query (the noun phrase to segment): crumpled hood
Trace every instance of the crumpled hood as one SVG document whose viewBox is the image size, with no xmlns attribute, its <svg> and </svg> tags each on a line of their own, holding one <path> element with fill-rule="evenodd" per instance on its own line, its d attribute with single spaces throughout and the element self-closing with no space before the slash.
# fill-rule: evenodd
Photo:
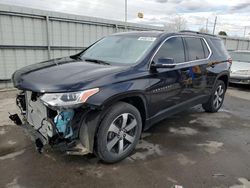
<svg viewBox="0 0 250 188">
<path fill-rule="evenodd" d="M 233 61 L 231 68 L 231 72 L 234 73 L 238 73 L 236 72 L 240 73 L 242 72 L 250 74 L 250 62 L 245 62 Z"/>
<path fill-rule="evenodd" d="M 110 74 L 122 71 L 125 67 L 99 64 L 72 59 L 68 57 L 64 58 L 56 59 L 31 65 L 18 70 L 14 73 L 12 77 L 14 85 L 16 88 L 24 90 L 29 90 L 37 92 L 56 92 L 75 91 L 80 90 L 86 88 L 90 88 L 95 85 L 93 82 Z"/>
</svg>

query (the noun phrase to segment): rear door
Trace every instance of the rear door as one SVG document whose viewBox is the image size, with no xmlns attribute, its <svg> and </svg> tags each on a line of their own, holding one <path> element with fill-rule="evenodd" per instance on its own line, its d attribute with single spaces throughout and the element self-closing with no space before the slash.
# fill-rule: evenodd
<svg viewBox="0 0 250 188">
<path fill-rule="evenodd" d="M 183 37 L 185 45 L 187 60 L 187 62 L 182 69 L 183 81 L 183 87 L 182 93 L 183 99 L 193 99 L 201 96 L 205 93 L 207 85 L 207 72 L 206 70 L 209 59 L 210 54 L 210 50 L 204 38 L 198 37 L 192 37 L 187 36 Z"/>
</svg>

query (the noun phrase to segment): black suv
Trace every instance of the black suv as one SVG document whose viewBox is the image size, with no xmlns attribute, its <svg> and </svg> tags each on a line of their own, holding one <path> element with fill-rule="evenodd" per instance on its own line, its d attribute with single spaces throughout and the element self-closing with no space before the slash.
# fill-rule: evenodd
<svg viewBox="0 0 250 188">
<path fill-rule="evenodd" d="M 47 144 L 71 154 L 81 154 L 94 153 L 102 160 L 109 163 L 120 161 L 132 153 L 140 137 L 141 132 L 157 122 L 184 109 L 201 104 L 206 112 L 217 112 L 223 103 L 224 96 L 228 83 L 231 60 L 221 40 L 217 36 L 189 31 L 184 31 L 176 33 L 169 33 L 149 31 L 145 32 L 132 32 L 115 34 L 103 38 L 87 48 L 80 53 L 69 57 L 55 59 L 28 66 L 17 71 L 13 75 L 14 86 L 21 91 L 16 100 L 26 122 L 21 125 L 28 128 L 35 137 L 37 149 L 41 152 L 43 146 Z M 9 117 L 18 124 L 22 123 L 18 115 L 14 114 Z"/>
</svg>

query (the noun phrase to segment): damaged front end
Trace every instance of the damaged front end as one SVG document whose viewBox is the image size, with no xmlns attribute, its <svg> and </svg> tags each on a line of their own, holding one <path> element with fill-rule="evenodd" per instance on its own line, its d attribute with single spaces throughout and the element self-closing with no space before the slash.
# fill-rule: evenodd
<svg viewBox="0 0 250 188">
<path fill-rule="evenodd" d="M 60 93 L 41 93 L 29 91 L 23 91 L 18 94 L 16 100 L 16 105 L 20 108 L 23 122 L 21 120 L 17 114 L 10 115 L 10 119 L 14 121 L 18 125 L 26 128 L 35 140 L 36 146 L 38 151 L 42 152 L 43 147 L 48 144 L 54 148 L 65 152 L 69 154 L 78 154 L 83 155 L 92 152 L 88 144 L 81 142 L 81 140 L 87 140 L 84 138 L 79 138 L 82 136 L 79 136 L 82 124 L 87 123 L 83 121 L 87 113 L 91 110 L 89 106 L 83 104 L 91 94 L 98 92 L 99 90 L 92 91 L 91 89 L 91 93 L 82 92 Z M 88 130 L 87 130 L 83 136 L 85 136 L 88 134 Z M 93 135 L 90 137 L 94 137 Z M 88 143 L 90 142 L 88 139 Z"/>
</svg>

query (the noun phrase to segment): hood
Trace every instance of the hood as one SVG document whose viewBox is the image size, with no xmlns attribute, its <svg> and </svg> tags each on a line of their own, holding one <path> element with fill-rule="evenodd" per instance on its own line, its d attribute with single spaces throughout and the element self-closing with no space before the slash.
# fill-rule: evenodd
<svg viewBox="0 0 250 188">
<path fill-rule="evenodd" d="M 247 72 L 249 71 L 250 73 L 250 62 L 245 62 L 233 61 L 231 68 L 231 71 L 232 73 L 244 71 L 242 72 Z"/>
<path fill-rule="evenodd" d="M 113 73 L 122 71 L 126 67 L 120 66 L 115 66 L 99 64 L 95 63 L 76 60 L 69 57 L 64 58 L 55 59 L 28 66 L 16 71 L 12 76 L 13 82 L 15 87 L 22 90 L 28 90 L 36 92 L 60 92 L 75 91 L 80 90 L 94 86 L 93 82 Z"/>
</svg>

